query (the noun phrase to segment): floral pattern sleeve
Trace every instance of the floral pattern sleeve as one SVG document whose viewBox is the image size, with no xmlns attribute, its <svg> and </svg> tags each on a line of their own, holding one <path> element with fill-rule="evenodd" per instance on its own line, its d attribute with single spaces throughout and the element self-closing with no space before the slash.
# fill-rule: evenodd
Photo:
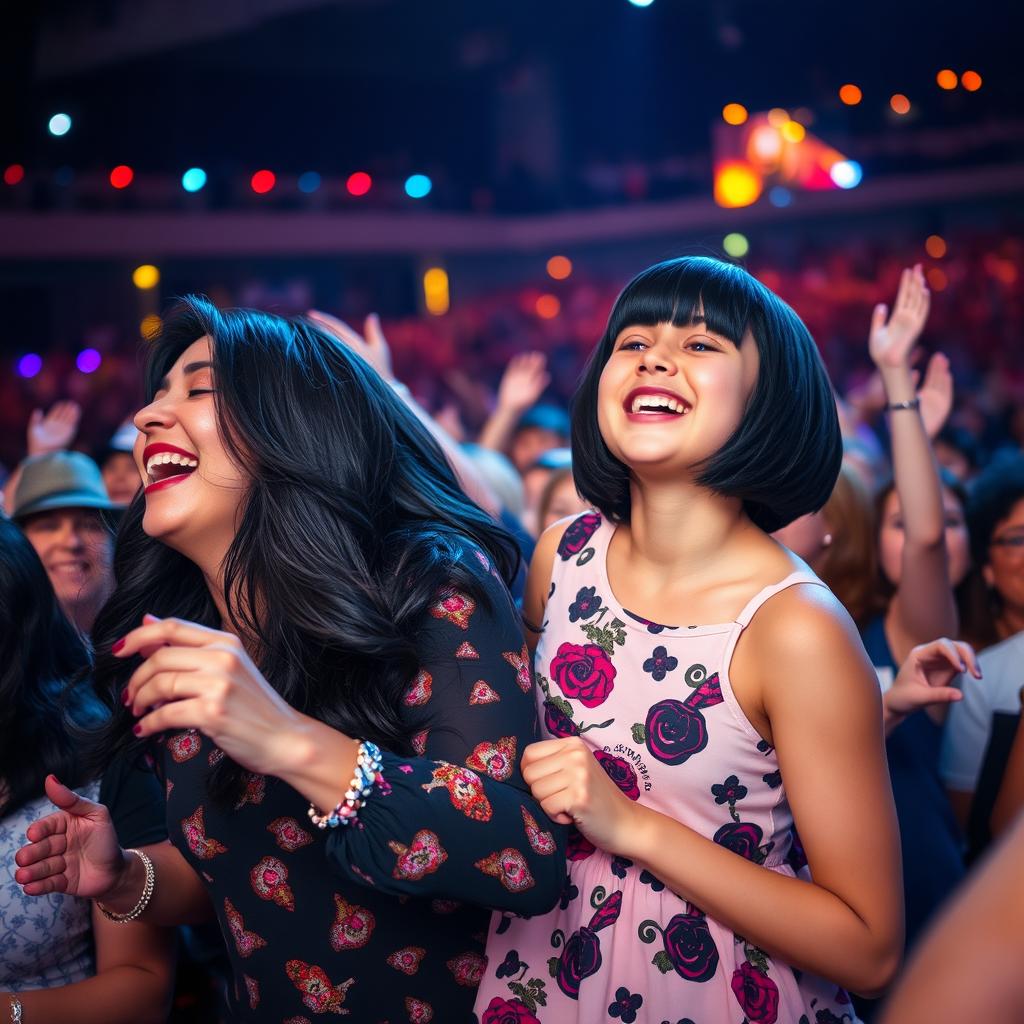
<svg viewBox="0 0 1024 1024">
<path fill-rule="evenodd" d="M 430 725 L 412 737 L 418 756 L 402 757 L 385 751 L 382 778 L 362 810 L 356 827 L 335 829 L 328 838 L 328 854 L 337 870 L 351 880 L 392 894 L 465 902 L 522 915 L 543 914 L 557 902 L 565 874 L 565 829 L 551 822 L 531 796 L 519 770 L 522 750 L 539 736 L 530 660 L 509 595 L 483 552 L 469 548 L 464 558 L 486 593 L 486 603 L 454 589 L 438 594 L 421 632 L 422 665 L 403 697 L 410 718 Z"/>
</svg>

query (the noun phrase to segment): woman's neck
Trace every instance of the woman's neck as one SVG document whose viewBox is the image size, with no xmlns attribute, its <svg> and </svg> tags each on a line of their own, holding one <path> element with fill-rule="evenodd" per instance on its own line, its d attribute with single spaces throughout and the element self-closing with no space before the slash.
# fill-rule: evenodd
<svg viewBox="0 0 1024 1024">
<path fill-rule="evenodd" d="M 1000 641 L 1024 630 L 1024 608 L 1017 608 L 1004 604 L 995 622 L 997 634 Z"/>
</svg>

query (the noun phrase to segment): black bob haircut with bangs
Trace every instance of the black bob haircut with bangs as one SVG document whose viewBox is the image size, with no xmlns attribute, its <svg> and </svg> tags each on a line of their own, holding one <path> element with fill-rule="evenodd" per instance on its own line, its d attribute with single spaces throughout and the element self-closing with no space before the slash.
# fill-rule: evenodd
<svg viewBox="0 0 1024 1024">
<path fill-rule="evenodd" d="M 679 327 L 698 323 L 740 345 L 749 329 L 761 359 L 757 380 L 741 423 L 725 444 L 700 467 L 697 483 L 718 494 L 741 499 L 747 516 L 761 529 L 769 533 L 824 505 L 833 489 L 842 462 L 842 443 L 833 390 L 813 338 L 794 310 L 742 268 L 710 257 L 694 256 L 666 260 L 643 271 L 630 282 L 616 300 L 605 331 L 584 372 L 572 404 L 573 473 L 580 494 L 614 522 L 630 521 L 630 470 L 609 451 L 598 426 L 598 391 L 600 378 L 620 332 L 631 325 L 652 326 L 667 322 Z"/>
</svg>

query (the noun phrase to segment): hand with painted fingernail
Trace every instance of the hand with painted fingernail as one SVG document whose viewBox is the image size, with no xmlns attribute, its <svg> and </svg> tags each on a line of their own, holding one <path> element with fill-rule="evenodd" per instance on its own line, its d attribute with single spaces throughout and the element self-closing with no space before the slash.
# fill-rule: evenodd
<svg viewBox="0 0 1024 1024">
<path fill-rule="evenodd" d="M 883 696 L 883 707 L 887 734 L 909 715 L 924 708 L 949 704 L 962 699 L 962 692 L 951 684 L 956 675 L 969 673 L 980 680 L 981 674 L 973 648 L 967 643 L 941 638 L 933 642 L 916 646 L 904 662 L 892 686 Z"/>
</svg>

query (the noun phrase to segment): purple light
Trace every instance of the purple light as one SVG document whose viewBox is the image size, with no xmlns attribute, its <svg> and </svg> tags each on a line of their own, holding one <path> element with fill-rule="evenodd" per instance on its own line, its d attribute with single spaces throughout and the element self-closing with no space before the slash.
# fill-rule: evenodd
<svg viewBox="0 0 1024 1024">
<path fill-rule="evenodd" d="M 34 353 L 25 354 L 18 362 L 17 367 L 18 374 L 24 378 L 31 378 L 36 376 L 42 368 L 43 361 L 39 355 Z"/>
<path fill-rule="evenodd" d="M 76 364 L 78 369 L 83 373 L 88 374 L 97 370 L 101 364 L 102 358 L 100 354 L 96 349 L 88 348 L 81 351 L 76 358 Z"/>
</svg>

